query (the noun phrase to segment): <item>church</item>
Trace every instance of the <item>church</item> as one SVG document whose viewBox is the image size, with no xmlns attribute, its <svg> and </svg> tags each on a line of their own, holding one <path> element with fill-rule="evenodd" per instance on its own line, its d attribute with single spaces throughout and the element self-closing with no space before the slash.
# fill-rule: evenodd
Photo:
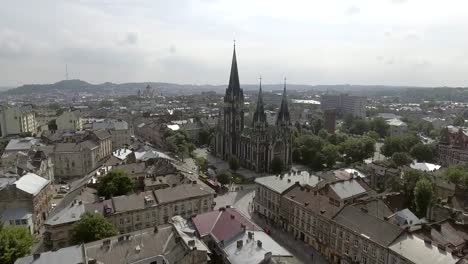
<svg viewBox="0 0 468 264">
<path fill-rule="evenodd" d="M 261 81 L 260 84 L 256 107 L 251 124 L 244 124 L 245 111 L 244 108 L 244 96 L 243 91 L 240 87 L 235 46 L 234 47 L 229 83 L 225 93 L 224 100 L 216 128 L 215 134 L 211 143 L 211 150 L 214 155 L 224 160 L 229 160 L 230 157 L 237 157 L 241 166 L 259 173 L 266 173 L 271 172 L 272 161 L 276 159 L 281 161 L 285 169 L 290 169 L 292 164 L 292 127 L 288 105 L 286 90 L 286 85 L 285 83 L 280 107 L 276 117 L 276 121 L 274 126 L 268 125 L 263 103 Z"/>
</svg>

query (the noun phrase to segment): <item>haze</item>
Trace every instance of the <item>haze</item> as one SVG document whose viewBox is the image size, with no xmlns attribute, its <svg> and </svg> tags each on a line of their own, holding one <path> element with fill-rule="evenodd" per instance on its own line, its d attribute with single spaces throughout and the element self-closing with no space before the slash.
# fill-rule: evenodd
<svg viewBox="0 0 468 264">
<path fill-rule="evenodd" d="M 92 0 L 84 1 L 17 0 L 3 1 L 0 13 L 0 86 L 15 86 L 28 83 L 51 83 L 65 78 L 65 65 L 68 64 L 69 77 L 96 83 L 104 82 L 157 81 L 200 84 L 227 84 L 232 50 L 232 40 L 236 38 L 240 78 L 242 83 L 257 83 L 260 73 L 265 83 L 280 83 L 285 75 L 291 83 L 314 84 L 369 84 L 435 86 L 465 86 L 468 73 L 468 28 L 468 1 L 405 0 L 305 1 L 217 0 L 194 1 Z"/>
</svg>

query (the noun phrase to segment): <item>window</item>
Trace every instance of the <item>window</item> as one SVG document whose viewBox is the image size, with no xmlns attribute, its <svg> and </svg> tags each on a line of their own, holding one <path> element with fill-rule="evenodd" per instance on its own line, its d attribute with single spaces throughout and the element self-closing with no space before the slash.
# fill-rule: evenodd
<svg viewBox="0 0 468 264">
<path fill-rule="evenodd" d="M 344 246 L 344 251 L 345 255 L 349 255 L 349 246 L 347 245 Z"/>
<path fill-rule="evenodd" d="M 174 205 L 174 210 L 177 214 L 178 210 L 178 206 L 176 205 Z"/>
<path fill-rule="evenodd" d="M 362 256 L 361 261 L 362 264 L 367 264 L 368 262 L 367 261 L 367 257 L 366 256 Z"/>
<path fill-rule="evenodd" d="M 146 219 L 150 219 L 150 213 L 148 211 L 146 214 Z"/>
<path fill-rule="evenodd" d="M 22 220 L 18 219 L 16 220 L 15 221 L 16 226 L 17 225 L 21 225 L 21 221 Z"/>
<path fill-rule="evenodd" d="M 137 215 L 136 217 L 136 221 L 140 221 L 140 215 Z"/>
<path fill-rule="evenodd" d="M 359 243 L 357 239 L 355 239 L 354 242 L 354 247 L 358 247 L 359 245 Z"/>
<path fill-rule="evenodd" d="M 366 252 L 368 251 L 368 244 L 367 243 L 363 243 L 363 251 Z"/>
<path fill-rule="evenodd" d="M 345 241 L 348 242 L 350 241 L 350 235 L 348 234 L 346 234 Z"/>
<path fill-rule="evenodd" d="M 371 255 L 375 257 L 376 255 L 376 249 L 372 247 L 371 248 Z"/>
<path fill-rule="evenodd" d="M 26 225 L 27 224 L 27 220 L 26 219 L 22 219 L 21 221 L 22 225 Z"/>
<path fill-rule="evenodd" d="M 385 257 L 383 253 L 382 253 L 379 258 L 379 263 L 385 263 Z"/>
</svg>

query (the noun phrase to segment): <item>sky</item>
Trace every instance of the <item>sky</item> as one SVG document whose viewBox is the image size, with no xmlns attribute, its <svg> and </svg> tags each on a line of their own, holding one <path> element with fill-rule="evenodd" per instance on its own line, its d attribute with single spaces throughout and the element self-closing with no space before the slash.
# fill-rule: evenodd
<svg viewBox="0 0 468 264">
<path fill-rule="evenodd" d="M 67 64 L 69 79 L 80 79 L 92 83 L 113 82 L 117 83 L 155 81 L 185 84 L 224 84 L 228 83 L 233 44 L 235 38 L 240 79 L 243 84 L 257 83 L 261 74 L 263 83 L 280 83 L 286 76 L 289 83 L 317 85 L 322 84 L 341 84 L 435 86 L 468 86 L 468 1 L 464 0 L 197 0 L 17 0 L 0 0 L 0 86 L 15 86 L 34 83 L 52 83 L 66 78 L 65 69 Z"/>
</svg>

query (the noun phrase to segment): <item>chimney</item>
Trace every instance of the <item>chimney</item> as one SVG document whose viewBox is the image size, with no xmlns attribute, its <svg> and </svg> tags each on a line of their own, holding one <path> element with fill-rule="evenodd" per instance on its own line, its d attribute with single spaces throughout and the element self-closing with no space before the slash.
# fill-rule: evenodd
<svg viewBox="0 0 468 264">
<path fill-rule="evenodd" d="M 230 215 L 231 220 L 232 219 L 235 219 L 235 216 L 234 215 Z"/>
<path fill-rule="evenodd" d="M 33 256 L 33 260 L 36 260 L 40 258 L 41 254 L 39 253 L 34 253 Z"/>
<path fill-rule="evenodd" d="M 272 257 L 272 252 L 269 252 L 265 253 L 264 257 L 264 261 L 265 263 L 269 263 Z"/>
<path fill-rule="evenodd" d="M 193 240 L 189 240 L 187 243 L 189 244 L 187 245 L 191 247 L 195 246 L 195 240 L 191 239 Z"/>
<path fill-rule="evenodd" d="M 237 243 L 237 249 L 241 249 L 243 246 L 243 240 L 238 240 Z"/>
<path fill-rule="evenodd" d="M 262 248 L 262 244 L 261 240 L 257 240 L 257 247 Z"/>
</svg>

